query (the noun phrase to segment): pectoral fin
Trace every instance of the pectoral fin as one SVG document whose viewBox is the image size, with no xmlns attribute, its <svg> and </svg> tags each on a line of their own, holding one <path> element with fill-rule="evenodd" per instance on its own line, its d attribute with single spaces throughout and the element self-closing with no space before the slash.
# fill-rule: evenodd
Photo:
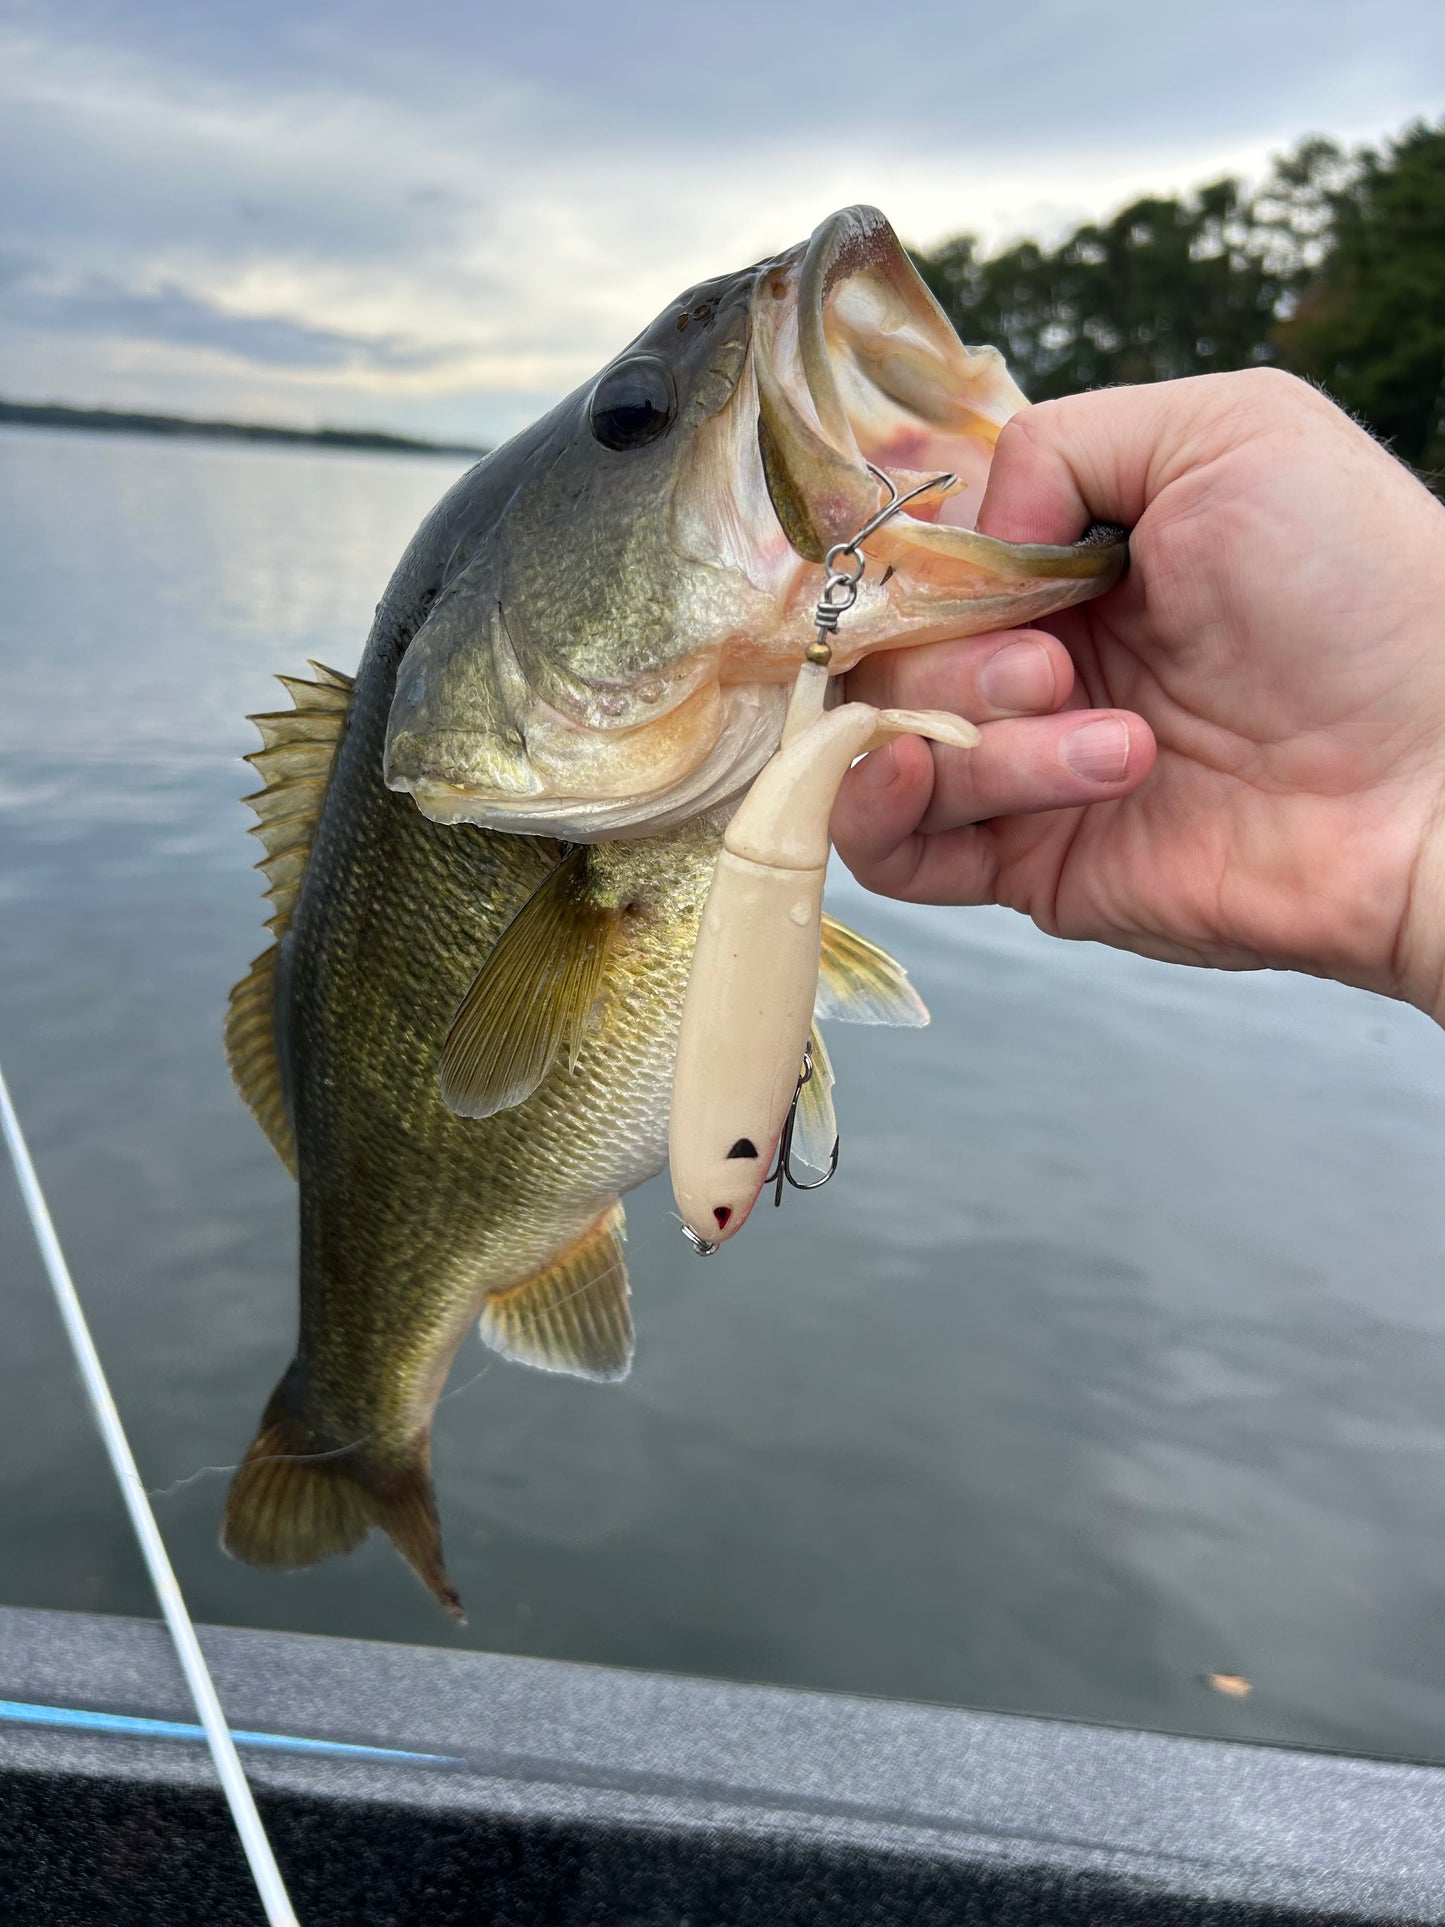
<svg viewBox="0 0 1445 1927">
<path fill-rule="evenodd" d="M 626 1220 L 620 1202 L 606 1210 L 588 1231 L 547 1268 L 516 1286 L 488 1295 L 480 1322 L 481 1338 L 502 1356 L 546 1370 L 599 1380 L 617 1380 L 627 1377 L 634 1350 L 626 1268 L 622 1248 Z"/>
<path fill-rule="evenodd" d="M 904 968 L 885 951 L 827 914 L 823 915 L 819 989 L 815 1009 L 817 1016 L 861 1023 L 921 1028 L 929 1023 L 929 1012 L 909 982 Z"/>
<path fill-rule="evenodd" d="M 440 1061 L 440 1091 L 449 1108 L 463 1117 L 482 1118 L 524 1102 L 545 1078 L 565 1042 L 576 1055 L 599 993 L 608 952 L 619 921 L 617 910 L 600 908 L 586 894 L 586 848 L 578 848 L 562 861 L 509 924 L 475 978 L 447 1034 Z"/>
</svg>

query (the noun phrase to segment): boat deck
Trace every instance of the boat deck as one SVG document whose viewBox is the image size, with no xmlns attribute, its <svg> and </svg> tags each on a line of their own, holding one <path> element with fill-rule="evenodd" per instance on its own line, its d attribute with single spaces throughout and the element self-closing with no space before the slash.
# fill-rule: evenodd
<svg viewBox="0 0 1445 1927">
<path fill-rule="evenodd" d="M 1422 1766 L 546 1662 L 212 1627 L 202 1640 L 304 1927 L 413 1922 L 523 1927 L 911 1927 L 1047 1927 L 1445 1920 L 1445 1771 Z M 146 1621 L 0 1609 L 0 1917 L 28 1923 L 230 1927 L 261 1916 L 164 1630 Z"/>
</svg>

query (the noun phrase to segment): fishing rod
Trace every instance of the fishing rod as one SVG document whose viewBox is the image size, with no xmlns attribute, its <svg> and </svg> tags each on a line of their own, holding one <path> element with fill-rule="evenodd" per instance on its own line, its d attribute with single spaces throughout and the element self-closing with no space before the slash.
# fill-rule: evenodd
<svg viewBox="0 0 1445 1927">
<path fill-rule="evenodd" d="M 148 1500 L 19 1123 L 3 1073 L 0 1066 L 0 1128 L 9 1149 L 23 1199 L 82 1382 L 202 1728 L 269 1927 L 299 1927 L 190 1616 Z"/>
</svg>

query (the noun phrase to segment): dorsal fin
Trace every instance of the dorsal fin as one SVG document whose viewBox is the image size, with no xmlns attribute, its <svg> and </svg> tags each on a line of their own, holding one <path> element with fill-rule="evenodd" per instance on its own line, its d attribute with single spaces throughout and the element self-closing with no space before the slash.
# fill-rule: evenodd
<svg viewBox="0 0 1445 1927">
<path fill-rule="evenodd" d="M 296 1173 L 296 1150 L 283 1096 L 275 1029 L 274 986 L 277 945 L 292 915 L 353 692 L 353 678 L 312 661 L 317 680 L 278 676 L 293 700 L 293 709 L 250 716 L 262 735 L 262 748 L 245 758 L 262 777 L 265 786 L 244 799 L 260 819 L 250 830 L 262 840 L 267 853 L 257 865 L 266 875 L 273 913 L 267 924 L 275 939 L 231 993 L 225 1031 L 226 1050 L 232 1078 L 288 1169 Z"/>
</svg>

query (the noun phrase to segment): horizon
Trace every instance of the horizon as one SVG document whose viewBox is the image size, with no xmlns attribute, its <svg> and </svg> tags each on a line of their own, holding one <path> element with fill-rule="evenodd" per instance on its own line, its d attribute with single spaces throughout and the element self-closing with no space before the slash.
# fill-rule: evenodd
<svg viewBox="0 0 1445 1927">
<path fill-rule="evenodd" d="M 489 445 L 416 436 L 364 423 L 325 421 L 312 425 L 233 417 L 210 417 L 139 408 L 112 408 L 102 405 L 0 394 L 0 428 L 33 426 L 109 432 L 142 423 L 220 437 L 233 430 L 239 438 L 275 436 L 313 441 L 331 437 L 370 438 L 428 452 L 483 455 L 493 451 Z M 76 419 L 30 422 L 17 417 L 30 412 Z"/>
</svg>

